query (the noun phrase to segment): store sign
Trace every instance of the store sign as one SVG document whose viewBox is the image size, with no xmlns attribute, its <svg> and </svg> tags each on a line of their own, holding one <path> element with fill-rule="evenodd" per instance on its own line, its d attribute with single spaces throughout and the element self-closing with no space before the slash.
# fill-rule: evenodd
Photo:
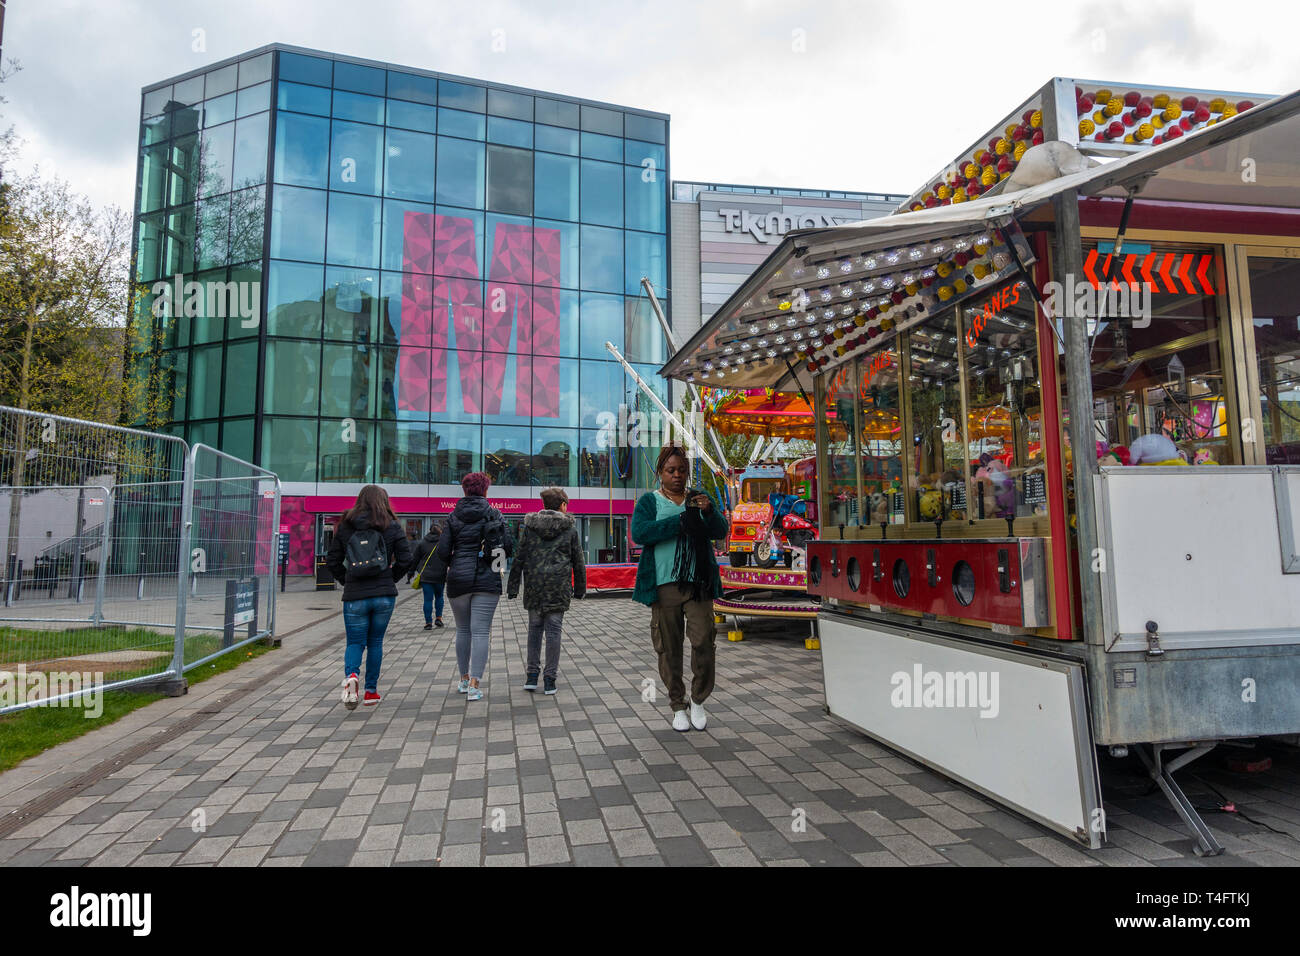
<svg viewBox="0 0 1300 956">
<path fill-rule="evenodd" d="M 983 303 L 982 307 L 976 306 L 977 313 L 971 321 L 965 337 L 967 345 L 972 349 L 976 348 L 980 337 L 988 325 L 996 316 L 998 312 L 1015 305 L 1019 302 L 1019 283 L 1015 283 L 1000 290 Z"/>
<path fill-rule="evenodd" d="M 855 221 L 855 217 L 835 217 L 822 213 L 753 213 L 747 210 L 722 208 L 717 210 L 718 215 L 724 219 L 724 231 L 728 233 L 749 233 L 758 242 L 767 244 L 777 240 L 787 232 L 798 229 L 829 227 Z"/>
</svg>

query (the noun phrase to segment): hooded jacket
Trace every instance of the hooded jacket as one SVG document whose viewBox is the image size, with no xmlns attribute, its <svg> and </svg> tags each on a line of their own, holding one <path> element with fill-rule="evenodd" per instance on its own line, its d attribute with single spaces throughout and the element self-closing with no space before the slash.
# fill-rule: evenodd
<svg viewBox="0 0 1300 956">
<path fill-rule="evenodd" d="M 409 575 L 419 574 L 421 585 L 445 583 L 447 567 L 436 555 L 436 548 L 442 532 L 442 525 L 434 524 L 429 531 L 416 546 L 412 563 L 408 571 Z"/>
<path fill-rule="evenodd" d="M 492 570 L 493 557 L 487 553 L 482 560 L 478 557 L 487 525 L 494 520 L 502 523 L 501 543 L 507 558 L 514 553 L 514 543 L 501 515 L 483 496 L 466 495 L 457 502 L 436 547 L 437 560 L 441 560 L 447 567 L 446 582 L 446 594 L 449 599 L 468 593 L 488 593 L 500 595 L 502 591 L 501 572 Z"/>
<path fill-rule="evenodd" d="M 510 571 L 507 596 L 512 599 L 518 595 L 522 577 L 525 609 L 543 614 L 568 611 L 571 597 L 583 598 L 586 590 L 585 562 L 575 519 L 566 513 L 547 509 L 527 516 L 520 539 L 518 552 Z"/>
<path fill-rule="evenodd" d="M 411 547 L 399 521 L 391 520 L 382 533 L 391 563 L 391 573 L 352 580 L 344 565 L 347 544 L 354 532 L 373 529 L 368 510 L 362 510 L 351 519 L 342 521 L 335 533 L 326 556 L 326 563 L 335 579 L 344 585 L 342 600 L 347 602 L 382 596 L 397 597 L 396 582 L 407 572 L 412 560 Z"/>
</svg>

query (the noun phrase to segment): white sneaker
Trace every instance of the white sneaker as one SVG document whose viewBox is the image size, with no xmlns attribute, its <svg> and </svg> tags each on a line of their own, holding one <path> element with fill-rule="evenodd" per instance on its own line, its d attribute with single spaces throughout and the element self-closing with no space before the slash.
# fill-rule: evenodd
<svg viewBox="0 0 1300 956">
<path fill-rule="evenodd" d="M 686 731 L 690 729 L 690 720 L 686 710 L 678 710 L 674 712 L 672 723 L 673 729 L 679 731 Z"/>
<path fill-rule="evenodd" d="M 358 675 L 354 673 L 345 678 L 342 684 L 342 701 L 346 708 L 350 710 L 356 708 L 358 703 L 359 685 Z"/>
<path fill-rule="evenodd" d="M 706 726 L 707 716 L 703 706 L 692 701 L 690 704 L 690 724 L 696 730 L 704 730 Z"/>
</svg>

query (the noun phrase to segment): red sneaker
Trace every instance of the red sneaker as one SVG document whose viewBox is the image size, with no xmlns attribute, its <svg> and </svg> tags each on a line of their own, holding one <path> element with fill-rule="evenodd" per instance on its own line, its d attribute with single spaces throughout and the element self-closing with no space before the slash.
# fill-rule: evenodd
<svg viewBox="0 0 1300 956">
<path fill-rule="evenodd" d="M 372 706 L 378 704 L 381 700 L 381 695 L 374 691 L 367 690 L 364 695 L 363 704 L 366 706 Z"/>
</svg>

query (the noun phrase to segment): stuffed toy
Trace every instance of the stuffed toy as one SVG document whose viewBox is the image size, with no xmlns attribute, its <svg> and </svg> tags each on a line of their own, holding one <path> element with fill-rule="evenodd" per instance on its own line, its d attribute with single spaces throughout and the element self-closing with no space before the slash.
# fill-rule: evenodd
<svg viewBox="0 0 1300 956">
<path fill-rule="evenodd" d="M 919 514 L 922 520 L 932 521 L 940 516 L 942 504 L 942 492 L 932 488 L 921 486 L 918 507 Z"/>
<path fill-rule="evenodd" d="M 871 515 L 871 521 L 876 524 L 887 523 L 889 519 L 888 496 L 879 492 L 874 492 L 870 495 Z"/>
<path fill-rule="evenodd" d="M 1212 451 L 1207 448 L 1203 448 L 1196 451 L 1194 459 L 1194 464 L 1198 466 L 1207 465 L 1212 465 L 1217 466 L 1218 462 L 1214 459 Z"/>
<path fill-rule="evenodd" d="M 1099 466 L 1125 466 L 1130 464 L 1130 453 L 1129 449 L 1122 445 L 1115 445 L 1110 447 L 1101 457 L 1098 462 Z"/>
<path fill-rule="evenodd" d="M 1131 465 L 1167 466 L 1172 465 L 1187 466 L 1187 461 L 1181 457 L 1175 444 L 1167 435 L 1160 433 L 1143 435 L 1135 440 L 1129 448 Z"/>
</svg>

